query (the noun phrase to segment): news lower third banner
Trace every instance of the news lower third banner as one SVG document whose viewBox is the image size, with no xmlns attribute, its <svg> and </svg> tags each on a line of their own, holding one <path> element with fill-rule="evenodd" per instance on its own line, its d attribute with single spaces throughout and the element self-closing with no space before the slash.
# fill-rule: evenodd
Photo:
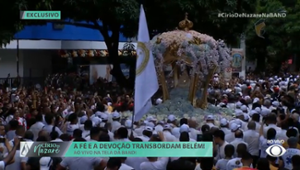
<svg viewBox="0 0 300 170">
<path fill-rule="evenodd" d="M 213 146 L 212 142 L 30 142 L 26 142 L 21 142 L 20 147 L 20 157 L 40 157 L 44 156 L 57 157 L 175 157 L 213 157 Z"/>
</svg>

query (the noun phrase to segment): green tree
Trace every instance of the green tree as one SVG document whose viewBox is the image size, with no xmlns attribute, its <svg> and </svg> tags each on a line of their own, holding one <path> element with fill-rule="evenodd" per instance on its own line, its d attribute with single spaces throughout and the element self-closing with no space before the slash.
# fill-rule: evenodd
<svg viewBox="0 0 300 170">
<path fill-rule="evenodd" d="M 254 24 L 258 19 L 253 20 L 248 27 L 247 34 L 247 54 L 252 58 L 256 58 L 258 61 L 258 69 L 263 70 L 265 67 L 265 59 L 267 58 L 273 64 L 275 68 L 279 68 L 281 63 L 286 60 L 289 56 L 300 53 L 299 39 L 300 23 L 299 19 L 298 19 L 300 15 L 299 11 L 300 5 L 300 0 L 290 0 L 286 1 L 282 0 L 276 0 L 268 1 L 264 0 L 259 3 L 256 8 L 258 13 L 277 13 L 286 12 L 286 18 L 264 18 L 266 26 L 264 35 L 265 39 L 259 38 L 255 33 Z"/>
<path fill-rule="evenodd" d="M 124 87 L 131 88 L 134 86 L 134 71 L 127 80 L 122 73 L 118 56 L 119 31 L 128 37 L 133 37 L 137 34 L 139 10 L 139 0 L 62 0 L 58 1 L 46 0 L 36 0 L 32 1 L 26 0 L 13 0 L 6 2 L 7 1 L 0 2 L 0 10 L 3 15 L 13 14 L 14 18 L 8 18 L 4 21 L 8 23 L 4 26 L 0 26 L 0 35 L 1 43 L 7 43 L 17 31 L 21 29 L 23 25 L 40 24 L 46 23 L 44 22 L 19 21 L 19 10 L 58 10 L 62 11 L 62 17 L 63 21 L 58 21 L 63 24 L 69 24 L 99 30 L 103 37 L 107 46 L 110 57 L 109 58 L 113 65 L 112 73 L 116 78 L 117 82 Z M 237 44 L 237 38 L 245 29 L 249 19 L 243 18 L 222 18 L 218 17 L 218 13 L 233 13 L 250 12 L 254 10 L 253 5 L 257 0 L 232 0 L 222 1 L 214 0 L 210 1 L 198 0 L 169 0 L 165 1 L 159 0 L 149 0 L 144 2 L 147 19 L 150 31 L 163 32 L 169 30 L 173 30 L 184 17 L 185 12 L 189 13 L 190 18 L 194 23 L 194 29 L 200 32 L 211 35 L 216 39 L 224 39 L 230 44 Z M 90 24 L 80 23 L 76 21 L 86 21 Z M 135 66 L 134 61 L 130 66 Z M 97 23 L 101 20 L 102 24 Z"/>
</svg>

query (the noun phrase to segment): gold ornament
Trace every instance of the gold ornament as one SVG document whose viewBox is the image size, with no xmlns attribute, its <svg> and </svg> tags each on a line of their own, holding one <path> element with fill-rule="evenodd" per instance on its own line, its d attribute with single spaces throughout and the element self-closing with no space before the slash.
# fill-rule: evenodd
<svg viewBox="0 0 300 170">
<path fill-rule="evenodd" d="M 156 44 L 160 44 L 161 42 L 161 38 L 159 37 L 157 37 Z"/>
<path fill-rule="evenodd" d="M 188 13 L 185 14 L 185 19 L 180 22 L 179 23 L 179 29 L 186 31 L 189 31 L 193 26 L 193 22 L 189 20 L 188 19 Z"/>
<path fill-rule="evenodd" d="M 201 39 L 199 37 L 195 37 L 194 35 L 193 40 L 189 41 L 190 44 L 201 45 L 202 43 Z"/>
</svg>

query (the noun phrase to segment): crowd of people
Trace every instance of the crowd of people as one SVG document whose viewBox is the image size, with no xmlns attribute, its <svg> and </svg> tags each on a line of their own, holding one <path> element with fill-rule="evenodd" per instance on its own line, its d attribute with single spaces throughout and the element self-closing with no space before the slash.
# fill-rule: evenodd
<svg viewBox="0 0 300 170">
<path fill-rule="evenodd" d="M 120 88 L 117 84 L 100 80 L 95 85 L 90 85 L 80 77 L 74 76 L 70 79 L 64 75 L 53 75 L 46 80 L 46 86 L 36 85 L 25 88 L 20 86 L 15 88 L 7 88 L 2 84 L 0 91 L 0 135 L 1 139 L 0 148 L 0 169 L 13 170 L 80 170 L 84 169 L 129 170 L 238 170 L 254 169 L 259 170 L 273 170 L 277 169 L 300 170 L 300 147 L 299 132 L 300 128 L 299 109 L 299 102 L 300 96 L 298 90 L 299 76 L 290 75 L 269 77 L 264 79 L 258 79 L 249 77 L 245 80 L 236 80 L 221 86 L 216 76 L 209 90 L 209 101 L 220 107 L 227 107 L 234 110 L 231 119 L 222 118 L 217 124 L 213 115 L 207 115 L 203 122 L 198 122 L 193 119 L 179 118 L 170 113 L 166 121 L 158 120 L 153 116 L 148 116 L 145 120 L 138 122 L 132 122 L 131 118 L 123 117 L 122 112 L 128 110 L 132 110 L 134 106 L 134 100 L 131 93 Z M 144 157 L 135 158 L 127 157 L 116 158 L 96 157 L 92 158 L 80 157 L 68 157 L 64 158 L 52 157 L 20 157 L 19 141 L 61 142 L 68 141 L 93 142 L 97 141 L 104 142 L 122 141 L 127 142 L 182 142 L 211 141 L 214 145 L 214 157 L 200 158 L 193 158 L 175 156 L 170 158 Z M 283 140 L 282 146 L 287 150 L 280 158 L 269 156 L 266 150 L 270 145 L 269 140 Z"/>
</svg>

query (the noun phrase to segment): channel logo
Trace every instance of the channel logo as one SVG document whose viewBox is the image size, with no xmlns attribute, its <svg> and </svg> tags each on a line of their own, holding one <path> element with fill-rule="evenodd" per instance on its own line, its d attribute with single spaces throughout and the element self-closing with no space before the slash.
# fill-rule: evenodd
<svg viewBox="0 0 300 170">
<path fill-rule="evenodd" d="M 280 145 L 279 144 L 275 144 L 270 146 L 266 149 L 266 153 L 270 156 L 273 157 L 279 157 L 283 156 L 286 152 L 286 149 Z"/>
</svg>

